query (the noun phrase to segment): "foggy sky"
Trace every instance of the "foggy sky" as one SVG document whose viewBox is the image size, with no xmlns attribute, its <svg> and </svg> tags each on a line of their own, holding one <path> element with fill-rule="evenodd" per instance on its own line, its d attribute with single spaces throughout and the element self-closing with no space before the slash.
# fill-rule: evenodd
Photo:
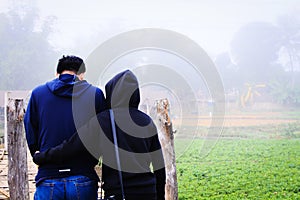
<svg viewBox="0 0 300 200">
<path fill-rule="evenodd" d="M 159 0 L 149 1 L 128 0 L 126 1 L 102 1 L 98 0 L 78 1 L 61 1 L 57 0 L 47 1 L 21 0 L 7 1 L 9 0 L 0 0 L 0 12 L 6 11 L 9 6 L 9 2 L 14 2 L 20 4 L 36 3 L 42 19 L 47 16 L 53 16 L 57 17 L 54 26 L 54 32 L 50 39 L 53 46 L 57 49 L 63 51 L 71 51 L 86 56 L 99 44 L 109 38 L 122 32 L 128 31 L 139 28 L 144 28 L 148 27 L 169 29 L 185 35 L 195 41 L 211 55 L 215 55 L 220 53 L 229 49 L 229 44 L 236 31 L 243 25 L 249 22 L 258 21 L 275 22 L 278 16 L 291 13 L 297 13 L 300 9 L 300 2 L 297 0 L 236 0 L 214 1 L 193 0 L 185 1 L 173 0 L 157 1 Z M 78 50 L 78 46 L 83 47 Z"/>
</svg>

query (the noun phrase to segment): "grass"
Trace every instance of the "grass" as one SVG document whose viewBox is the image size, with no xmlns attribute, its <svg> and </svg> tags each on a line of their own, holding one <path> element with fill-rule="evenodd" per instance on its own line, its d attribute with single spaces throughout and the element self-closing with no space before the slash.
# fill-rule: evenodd
<svg viewBox="0 0 300 200">
<path fill-rule="evenodd" d="M 197 131 L 195 131 L 195 125 L 186 123 L 179 129 L 175 140 L 179 197 L 180 200 L 193 199 L 277 199 L 300 199 L 300 111 L 288 111 L 290 112 L 268 113 L 263 116 L 258 113 L 249 113 L 257 116 L 261 120 L 268 119 L 274 119 L 274 123 L 278 119 L 289 119 L 286 123 L 259 124 L 234 126 L 223 127 L 222 135 L 214 134 L 214 129 L 211 133 L 205 140 L 205 136 L 209 129 L 209 127 L 199 126 Z"/>
<path fill-rule="evenodd" d="M 240 139 L 219 139 L 207 156 L 203 157 L 201 149 L 205 144 L 213 141 L 207 141 L 200 139 L 195 139 L 180 157 L 177 157 L 177 171 L 179 191 L 179 199 L 183 200 L 186 199 L 300 199 L 300 139 L 246 139 L 248 140 Z M 179 147 L 187 144 L 186 140 L 181 139 L 176 141 L 176 146 Z"/>
</svg>

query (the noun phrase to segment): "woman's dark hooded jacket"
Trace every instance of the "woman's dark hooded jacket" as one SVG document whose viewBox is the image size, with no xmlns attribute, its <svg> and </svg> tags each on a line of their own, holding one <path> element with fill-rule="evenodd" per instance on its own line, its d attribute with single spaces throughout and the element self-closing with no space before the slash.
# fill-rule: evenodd
<svg viewBox="0 0 300 200">
<path fill-rule="evenodd" d="M 130 199 L 135 199 L 151 197 L 151 198 L 157 196 L 157 199 L 164 199 L 165 179 L 165 173 L 164 162 L 156 128 L 150 117 L 137 109 L 140 102 L 140 96 L 137 79 L 131 71 L 127 70 L 118 74 L 109 81 L 105 86 L 107 107 L 114 112 L 116 128 L 122 172 L 125 194 Z M 102 174 L 102 178 L 104 183 L 103 187 L 106 196 L 114 195 L 119 196 L 121 192 L 119 177 L 117 167 L 110 120 L 109 109 L 97 115 L 97 118 L 93 118 L 84 126 L 77 131 L 70 139 L 65 141 L 60 145 L 34 156 L 34 161 L 38 164 L 42 164 L 52 162 L 64 162 L 68 159 L 81 154 L 86 148 L 96 159 L 103 155 Z M 154 173 L 151 172 L 150 163 L 152 163 Z"/>
</svg>

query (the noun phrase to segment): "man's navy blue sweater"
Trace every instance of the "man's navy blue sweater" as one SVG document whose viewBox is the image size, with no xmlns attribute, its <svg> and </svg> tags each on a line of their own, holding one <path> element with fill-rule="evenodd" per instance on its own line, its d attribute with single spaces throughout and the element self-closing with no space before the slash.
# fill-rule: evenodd
<svg viewBox="0 0 300 200">
<path fill-rule="evenodd" d="M 99 88 L 93 86 L 85 81 L 79 81 L 75 75 L 63 74 L 57 78 L 38 87 L 33 90 L 29 102 L 24 118 L 24 122 L 28 146 L 32 156 L 37 151 L 43 152 L 50 148 L 58 145 L 73 135 L 77 128 L 81 126 L 98 113 L 105 109 L 105 101 L 103 93 Z M 97 162 L 87 151 L 83 151 L 74 158 L 59 164 L 47 164 L 39 166 L 38 172 L 36 176 L 36 182 L 37 186 L 43 179 L 64 177 L 72 175 L 84 175 L 96 180 L 100 180 L 99 179 L 94 169 L 94 167 Z"/>
</svg>

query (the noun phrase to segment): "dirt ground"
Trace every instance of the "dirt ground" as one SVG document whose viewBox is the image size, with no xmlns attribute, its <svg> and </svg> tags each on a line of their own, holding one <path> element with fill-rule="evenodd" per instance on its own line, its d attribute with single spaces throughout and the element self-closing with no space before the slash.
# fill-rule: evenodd
<svg viewBox="0 0 300 200">
<path fill-rule="evenodd" d="M 246 113 L 226 114 L 223 116 L 213 116 L 205 115 L 207 116 L 202 115 L 197 117 L 195 116 L 190 116 L 183 119 L 172 119 L 174 125 L 194 126 L 198 124 L 198 126 L 203 127 L 209 127 L 213 125 L 213 124 L 225 127 L 243 127 L 252 126 L 273 125 L 284 124 L 288 123 L 292 123 L 300 120 L 300 116 L 298 117 L 291 117 L 284 115 L 280 112 L 263 112 L 259 113 Z"/>
</svg>

